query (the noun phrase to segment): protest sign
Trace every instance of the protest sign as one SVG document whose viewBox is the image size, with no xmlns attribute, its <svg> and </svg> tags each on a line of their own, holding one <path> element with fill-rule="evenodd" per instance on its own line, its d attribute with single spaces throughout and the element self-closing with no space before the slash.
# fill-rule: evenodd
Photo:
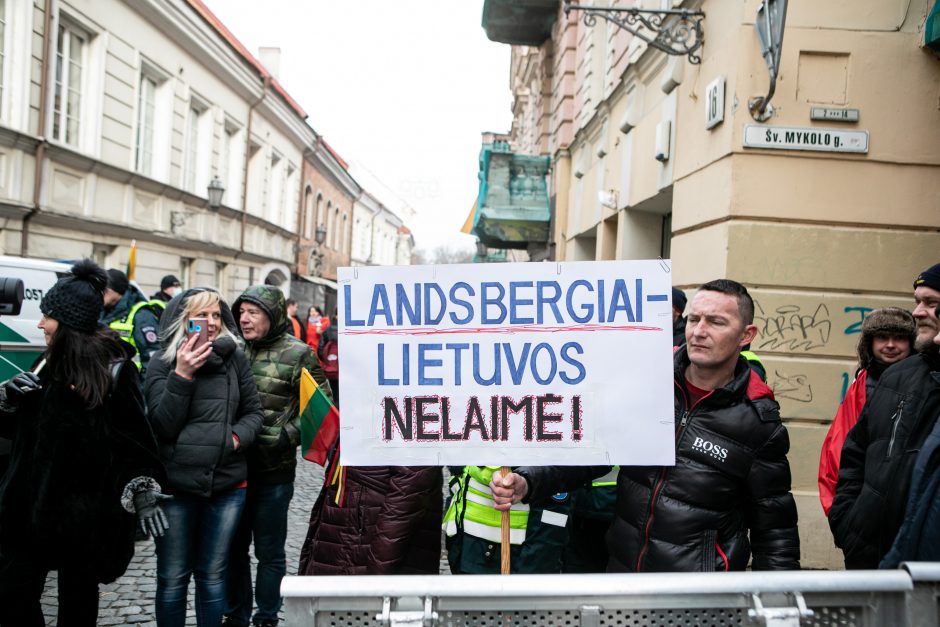
<svg viewBox="0 0 940 627">
<path fill-rule="evenodd" d="M 529 263 L 339 268 L 338 306 L 341 404 L 341 463 L 345 465 L 584 465 L 588 464 L 665 465 L 674 463 L 671 288 L 668 261 L 612 261 L 604 262 Z"/>
</svg>

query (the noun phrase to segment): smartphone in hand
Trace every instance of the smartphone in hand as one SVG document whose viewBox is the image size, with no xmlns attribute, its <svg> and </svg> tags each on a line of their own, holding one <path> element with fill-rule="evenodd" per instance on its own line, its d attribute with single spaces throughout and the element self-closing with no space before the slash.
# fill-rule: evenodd
<svg viewBox="0 0 940 627">
<path fill-rule="evenodd" d="M 190 318 L 187 323 L 186 335 L 188 339 L 195 335 L 199 338 L 195 341 L 194 349 L 203 346 L 208 340 L 208 318 Z"/>
</svg>

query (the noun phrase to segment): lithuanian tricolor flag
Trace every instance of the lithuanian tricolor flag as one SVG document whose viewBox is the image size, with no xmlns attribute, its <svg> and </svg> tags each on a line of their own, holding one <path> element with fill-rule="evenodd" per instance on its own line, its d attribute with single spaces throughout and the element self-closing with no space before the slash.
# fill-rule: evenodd
<svg viewBox="0 0 940 627">
<path fill-rule="evenodd" d="M 308 370 L 304 368 L 301 373 L 300 402 L 301 443 L 304 459 L 318 464 L 322 466 L 326 460 L 328 451 L 338 436 L 339 426 L 339 412 L 326 395 L 318 386 L 316 382 Z"/>
</svg>

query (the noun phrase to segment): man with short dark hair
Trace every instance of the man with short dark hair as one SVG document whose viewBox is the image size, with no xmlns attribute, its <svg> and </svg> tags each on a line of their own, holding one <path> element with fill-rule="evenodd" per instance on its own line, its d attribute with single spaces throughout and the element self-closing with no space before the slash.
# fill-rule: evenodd
<svg viewBox="0 0 940 627">
<path fill-rule="evenodd" d="M 288 321 L 290 325 L 290 330 L 292 335 L 304 342 L 306 342 L 306 331 L 303 324 L 299 320 L 297 316 L 297 311 L 298 305 L 296 300 L 290 298 L 286 300 L 286 309 Z"/>
<path fill-rule="evenodd" d="M 800 550 L 795 502 L 790 492 L 789 440 L 772 393 L 739 353 L 755 336 L 753 301 L 743 285 L 722 279 L 703 284 L 691 302 L 686 330 L 686 344 L 674 354 L 676 463 L 673 467 L 621 467 L 617 479 L 616 515 L 607 535 L 610 558 L 607 571 L 710 571 L 745 570 L 753 553 L 753 570 L 799 569 Z M 497 508 L 506 511 L 513 501 L 537 499 L 560 489 L 570 489 L 607 472 L 610 466 L 580 467 L 521 467 L 504 477 L 496 472 L 490 485 Z"/>
<path fill-rule="evenodd" d="M 159 328 L 159 316 L 156 310 L 157 305 L 148 300 L 135 284 L 131 284 L 125 273 L 119 269 L 108 269 L 108 284 L 104 291 L 104 310 L 102 314 L 102 323 L 117 331 L 124 340 L 133 346 L 137 353 L 134 359 L 140 370 L 141 376 L 144 377 L 151 357 L 160 349 L 158 334 Z"/>
<path fill-rule="evenodd" d="M 836 545 L 843 550 L 846 568 L 876 568 L 890 548 L 903 520 L 916 455 L 931 432 L 940 414 L 940 352 L 934 340 L 938 333 L 937 307 L 940 302 L 940 264 L 935 264 L 918 275 L 914 282 L 916 334 L 914 345 L 917 353 L 887 368 L 863 407 L 857 424 L 849 433 L 843 447 L 835 496 L 829 514 L 829 523 Z"/>
</svg>

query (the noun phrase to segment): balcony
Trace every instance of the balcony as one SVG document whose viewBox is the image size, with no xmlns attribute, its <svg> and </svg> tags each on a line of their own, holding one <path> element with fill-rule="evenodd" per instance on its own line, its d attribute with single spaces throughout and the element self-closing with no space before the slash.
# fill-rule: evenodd
<svg viewBox="0 0 940 627">
<path fill-rule="evenodd" d="M 550 207 L 547 182 L 550 160 L 547 156 L 517 154 L 510 152 L 508 143 L 503 140 L 483 144 L 480 155 L 479 190 L 472 231 L 484 245 L 492 249 L 531 249 L 533 245 L 546 245 L 550 238 Z"/>
<path fill-rule="evenodd" d="M 495 42 L 517 45 L 538 46 L 551 36 L 551 31 L 560 10 L 560 2 L 556 0 L 484 0 L 482 24 L 488 38 Z"/>
</svg>

